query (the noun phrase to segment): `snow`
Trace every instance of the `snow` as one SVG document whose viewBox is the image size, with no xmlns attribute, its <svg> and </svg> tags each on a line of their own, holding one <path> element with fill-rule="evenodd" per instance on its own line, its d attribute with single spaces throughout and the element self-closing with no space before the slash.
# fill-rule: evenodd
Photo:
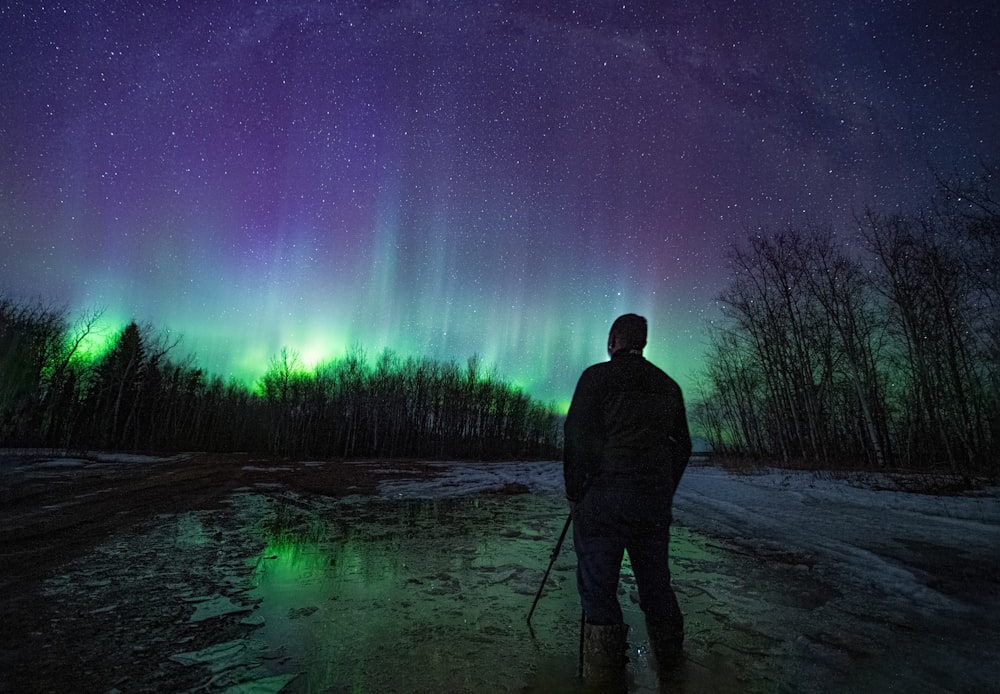
<svg viewBox="0 0 1000 694">
<path fill-rule="evenodd" d="M 567 513 L 560 462 L 482 463 L 431 462 L 436 476 L 381 463 L 387 474 L 375 496 L 307 497 L 275 485 L 234 493 L 226 509 L 163 515 L 152 525 L 124 530 L 47 582 L 46 594 L 62 615 L 117 616 L 122 638 L 153 650 L 167 628 L 175 631 L 167 657 L 186 668 L 206 668 L 213 688 L 227 683 L 241 691 L 303 691 L 344 686 L 353 678 L 379 691 L 441 691 L 462 681 L 461 691 L 552 691 L 552 683 L 574 677 L 579 614 L 571 536 L 556 559 L 528 635 L 525 620 Z M 768 469 L 745 475 L 694 463 L 685 474 L 675 499 L 671 557 L 674 582 L 686 620 L 688 679 L 674 691 L 885 691 L 944 692 L 997 691 L 1000 668 L 994 653 L 1000 629 L 1000 487 L 946 497 L 887 489 L 875 478 L 850 480 L 823 473 Z M 630 631 L 632 692 L 658 690 L 634 583 L 626 559 L 620 593 Z M 235 641 L 226 620 L 234 620 L 249 634 Z"/>
<path fill-rule="evenodd" d="M 673 503 L 676 523 L 692 530 L 727 539 L 752 552 L 763 554 L 782 552 L 800 556 L 801 564 L 820 568 L 846 582 L 876 588 L 889 597 L 926 606 L 959 607 L 962 600 L 928 586 L 936 577 L 905 561 L 907 544 L 934 548 L 944 556 L 997 556 L 1000 552 L 1000 488 L 995 487 L 965 495 L 938 496 L 860 486 L 824 473 L 772 469 L 752 474 L 734 474 L 718 467 L 690 466 L 686 472 Z M 380 485 L 380 496 L 393 499 L 442 498 L 495 491 L 508 484 L 521 483 L 536 492 L 562 493 L 562 466 L 558 463 L 508 463 L 437 463 L 441 474 L 430 480 L 389 480 Z"/>
<path fill-rule="evenodd" d="M 498 491 L 508 484 L 522 484 L 528 486 L 532 491 L 555 492 L 562 489 L 562 464 L 553 462 L 540 463 L 534 462 L 469 463 L 438 462 L 429 465 L 438 470 L 438 474 L 427 480 L 401 478 L 381 482 L 379 489 L 380 496 L 392 499 L 421 499 L 446 498 Z"/>
<path fill-rule="evenodd" d="M 37 464 L 37 468 L 48 468 L 55 469 L 62 468 L 71 469 L 84 467 L 90 463 L 90 461 L 72 458 L 61 458 L 41 462 Z"/>
<path fill-rule="evenodd" d="M 715 467 L 694 467 L 686 473 L 675 500 L 677 522 L 700 531 L 729 538 L 749 548 L 777 548 L 809 557 L 840 574 L 843 580 L 878 588 L 887 596 L 925 605 L 957 607 L 956 599 L 926 585 L 933 577 L 905 560 L 906 543 L 935 547 L 942 555 L 996 556 L 1000 548 L 1000 490 L 995 488 L 973 496 L 939 496 L 861 487 L 814 473 L 773 470 L 759 475 L 733 475 Z"/>
<path fill-rule="evenodd" d="M 83 451 L 74 456 L 68 455 L 56 449 L 0 448 L 0 469 L 19 467 L 29 462 L 35 468 L 70 469 L 81 468 L 97 464 L 121 464 L 138 465 L 153 464 L 188 459 L 192 454 L 183 453 L 168 457 L 151 455 L 101 451 Z"/>
<path fill-rule="evenodd" d="M 826 691 L 999 691 L 1000 670 L 992 649 L 1000 635 L 1000 487 L 956 495 L 940 496 L 888 489 L 877 477 L 840 478 L 827 473 L 770 469 L 744 475 L 697 463 L 687 469 L 674 502 L 674 580 L 688 624 L 689 659 L 708 670 L 730 666 L 743 673 L 745 690 Z M 381 496 L 399 499 L 434 498 L 491 490 L 516 481 L 561 501 L 563 472 L 559 463 L 442 464 L 440 477 L 429 482 L 393 480 L 382 485 Z M 625 612 L 637 645 L 636 667 L 642 664 L 642 617 L 635 604 Z M 722 692 L 734 683 L 724 680 L 706 688 Z M 633 587 L 626 585 L 626 593 L 635 601 Z M 629 583 L 627 560 L 622 585 Z M 636 691 L 645 691 L 641 676 Z"/>
</svg>

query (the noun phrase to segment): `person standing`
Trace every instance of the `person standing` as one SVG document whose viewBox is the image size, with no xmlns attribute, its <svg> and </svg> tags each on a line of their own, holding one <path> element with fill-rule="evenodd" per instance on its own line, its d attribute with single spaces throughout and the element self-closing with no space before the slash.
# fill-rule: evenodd
<svg viewBox="0 0 1000 694">
<path fill-rule="evenodd" d="M 605 690 L 625 685 L 627 633 L 617 592 L 623 553 L 628 551 L 652 648 L 661 677 L 683 661 L 683 618 L 671 583 L 668 556 L 673 497 L 690 457 L 691 443 L 682 392 L 675 380 L 643 357 L 648 328 L 645 317 L 627 313 L 614 320 L 608 338 L 609 361 L 589 366 L 578 380 L 564 426 L 564 483 L 573 523 L 578 589 L 584 614 L 583 635 L 583 674 L 585 682 Z"/>
</svg>

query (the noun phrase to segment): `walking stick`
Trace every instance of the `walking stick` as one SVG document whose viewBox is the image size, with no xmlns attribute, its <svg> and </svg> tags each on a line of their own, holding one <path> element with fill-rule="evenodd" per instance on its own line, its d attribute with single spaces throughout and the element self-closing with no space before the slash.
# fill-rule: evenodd
<svg viewBox="0 0 1000 694">
<path fill-rule="evenodd" d="M 563 543 L 572 519 L 572 511 L 567 518 L 556 545 L 551 554 L 550 561 L 536 595 L 533 603 L 527 617 L 527 621 L 530 629 L 531 618 L 541 596 L 547 579 Z"/>
</svg>

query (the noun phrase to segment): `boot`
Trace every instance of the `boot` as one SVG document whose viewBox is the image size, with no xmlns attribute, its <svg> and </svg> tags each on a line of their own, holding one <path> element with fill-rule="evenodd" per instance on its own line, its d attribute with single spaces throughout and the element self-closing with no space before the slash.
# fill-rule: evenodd
<svg viewBox="0 0 1000 694">
<path fill-rule="evenodd" d="M 684 661 L 683 640 L 683 627 L 678 628 L 673 622 L 646 622 L 647 630 L 649 635 L 651 648 L 656 661 L 656 669 L 661 679 L 680 668 Z"/>
<path fill-rule="evenodd" d="M 583 682 L 587 692 L 627 692 L 626 666 L 628 659 L 626 655 L 627 645 L 626 639 L 628 626 L 624 624 L 600 625 L 585 623 L 584 628 L 584 636 L 582 666 Z"/>
</svg>

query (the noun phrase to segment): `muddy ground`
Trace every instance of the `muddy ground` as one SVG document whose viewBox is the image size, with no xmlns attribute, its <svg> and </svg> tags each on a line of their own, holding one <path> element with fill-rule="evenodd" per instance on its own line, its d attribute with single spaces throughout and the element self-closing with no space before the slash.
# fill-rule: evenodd
<svg viewBox="0 0 1000 694">
<path fill-rule="evenodd" d="M 571 531 L 554 565 L 530 630 L 525 619 L 566 516 L 559 463 L 314 462 L 252 459 L 242 455 L 159 458 L 100 454 L 0 453 L 0 692 L 225 692 L 229 694 L 296 694 L 308 692 L 578 692 L 579 603 L 576 595 Z M 686 623 L 686 662 L 665 691 L 692 694 L 706 692 L 996 692 L 997 592 L 992 496 L 959 502 L 855 494 L 841 485 L 780 474 L 771 484 L 706 467 L 688 472 L 672 537 L 671 564 Z M 627 559 L 619 592 L 630 633 L 630 692 L 647 694 L 659 688 Z"/>
<path fill-rule="evenodd" d="M 579 607 L 575 589 L 571 532 L 552 571 L 530 629 L 525 621 L 566 514 L 562 493 L 551 488 L 533 494 L 525 484 L 494 481 L 480 468 L 442 483 L 464 492 L 445 499 L 408 498 L 392 489 L 430 486 L 453 469 L 435 462 L 321 463 L 249 459 L 245 456 L 188 455 L 167 459 L 107 455 L 55 456 L 42 453 L 0 457 L 0 592 L 0 692 L 225 692 L 236 694 L 319 692 L 578 692 Z M 743 577 L 716 575 L 717 554 L 725 549 L 676 529 L 674 558 L 687 572 L 677 589 L 686 595 L 695 676 L 684 692 L 771 689 L 765 661 L 742 668 L 734 659 L 758 660 L 769 640 L 723 612 L 707 585 L 738 591 L 755 580 L 745 557 L 729 552 L 725 563 Z M 631 691 L 654 692 L 658 686 L 627 561 L 620 594 L 631 625 Z"/>
<path fill-rule="evenodd" d="M 95 457 L 58 458 L 58 465 L 30 464 L 49 456 L 28 453 L 4 457 L 0 475 L 0 589 L 3 598 L 0 621 L 0 690 L 12 692 L 121 691 L 185 691 L 205 684 L 204 672 L 164 658 L 166 647 L 183 642 L 196 651 L 199 644 L 216 644 L 228 631 L 235 639 L 253 627 L 226 620 L 189 621 L 190 604 L 149 604 L 145 601 L 117 605 L 112 611 L 83 614 L 66 613 L 64 603 L 51 598 L 45 585 L 64 566 L 87 555 L 124 529 L 157 524 L 156 519 L 181 513 L 223 510 L 236 489 L 281 489 L 283 494 L 331 497 L 374 493 L 380 481 L 395 475 L 409 477 L 434 474 L 432 469 L 420 463 L 383 465 L 361 463 L 315 466 L 279 461 L 255 461 L 241 455 L 185 455 L 170 459 Z M 240 546 L 231 546 L 230 551 L 214 552 L 205 560 L 214 566 L 242 559 Z M 118 556 L 117 560 L 141 572 L 144 556 Z M 201 593 L 217 593 L 215 585 L 203 585 Z M 143 642 L 154 626 L 157 632 L 147 644 Z M 104 586 L 77 586 L 83 592 Z M 150 579 L 159 583 L 167 578 L 159 574 Z M 130 630 L 133 623 L 147 633 Z"/>
</svg>

